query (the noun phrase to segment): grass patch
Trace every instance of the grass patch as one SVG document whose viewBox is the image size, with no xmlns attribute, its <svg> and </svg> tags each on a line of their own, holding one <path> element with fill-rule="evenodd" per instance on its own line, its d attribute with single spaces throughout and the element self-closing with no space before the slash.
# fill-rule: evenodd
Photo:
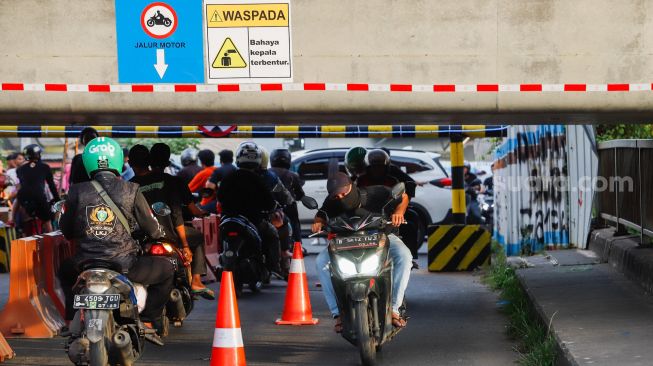
<svg viewBox="0 0 653 366">
<path fill-rule="evenodd" d="M 507 264 L 503 249 L 497 244 L 493 242 L 493 252 L 492 263 L 484 277 L 484 282 L 492 289 L 499 292 L 503 305 L 502 309 L 508 317 L 509 321 L 507 329 L 509 336 L 519 342 L 515 349 L 520 355 L 518 363 L 524 366 L 555 366 L 556 352 L 556 344 L 548 326 L 540 322 L 525 293 L 519 283 L 514 269 Z"/>
</svg>

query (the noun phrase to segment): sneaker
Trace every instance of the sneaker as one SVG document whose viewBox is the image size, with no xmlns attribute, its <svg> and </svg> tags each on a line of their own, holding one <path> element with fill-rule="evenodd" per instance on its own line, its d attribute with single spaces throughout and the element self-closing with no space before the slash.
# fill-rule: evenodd
<svg viewBox="0 0 653 366">
<path fill-rule="evenodd" d="M 418 270 L 420 268 L 418 263 L 417 260 L 413 260 L 412 262 L 412 266 L 411 270 L 414 269 Z"/>
</svg>

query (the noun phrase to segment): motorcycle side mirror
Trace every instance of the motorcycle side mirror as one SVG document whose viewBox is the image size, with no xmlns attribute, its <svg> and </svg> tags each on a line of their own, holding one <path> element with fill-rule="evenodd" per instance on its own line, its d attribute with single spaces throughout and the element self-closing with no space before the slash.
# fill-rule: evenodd
<svg viewBox="0 0 653 366">
<path fill-rule="evenodd" d="M 401 182 L 397 184 L 392 188 L 392 196 L 394 200 L 398 199 L 402 197 L 406 190 L 405 184 L 402 182 Z"/>
<path fill-rule="evenodd" d="M 161 216 L 167 216 L 171 214 L 171 210 L 169 206 L 163 202 L 156 202 L 151 205 L 152 210 L 158 215 Z"/>
<path fill-rule="evenodd" d="M 203 198 L 207 198 L 213 196 L 214 192 L 215 192 L 213 189 L 204 187 L 206 188 L 204 188 L 200 189 L 199 194 L 200 197 Z"/>
<path fill-rule="evenodd" d="M 65 204 L 65 200 L 61 200 L 53 204 L 52 208 L 52 212 L 55 213 L 63 213 Z"/>
<path fill-rule="evenodd" d="M 318 208 L 318 202 L 312 197 L 307 196 L 303 196 L 300 200 L 305 207 L 312 210 Z"/>
</svg>

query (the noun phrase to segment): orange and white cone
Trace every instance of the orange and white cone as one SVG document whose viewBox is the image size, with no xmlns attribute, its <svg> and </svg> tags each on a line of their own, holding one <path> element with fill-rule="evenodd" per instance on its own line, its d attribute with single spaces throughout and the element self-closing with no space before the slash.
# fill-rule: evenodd
<svg viewBox="0 0 653 366">
<path fill-rule="evenodd" d="M 314 325 L 318 323 L 318 319 L 312 318 L 312 311 L 308 289 L 308 285 L 303 258 L 301 243 L 295 241 L 293 255 L 290 267 L 287 291 L 285 301 L 285 305 L 281 319 L 277 319 L 276 324 L 281 325 Z"/>
<path fill-rule="evenodd" d="M 222 275 L 220 292 L 219 296 L 217 314 L 212 353 L 210 363 L 211 366 L 242 366 L 246 365 L 245 355 L 240 322 L 234 286 L 232 273 L 228 271 L 224 271 Z"/>
</svg>

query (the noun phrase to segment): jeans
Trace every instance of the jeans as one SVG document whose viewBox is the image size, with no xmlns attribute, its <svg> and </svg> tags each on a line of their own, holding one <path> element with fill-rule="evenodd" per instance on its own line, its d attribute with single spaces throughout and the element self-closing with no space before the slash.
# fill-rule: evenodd
<svg viewBox="0 0 653 366">
<path fill-rule="evenodd" d="M 412 256 L 411 252 L 401 240 L 400 238 L 393 234 L 388 236 L 389 242 L 389 256 L 392 262 L 392 307 L 393 311 L 398 313 L 403 301 L 404 296 L 409 280 L 412 264 Z M 317 271 L 328 307 L 334 317 L 339 316 L 339 311 L 334 288 L 331 279 L 331 272 L 329 266 L 330 257 L 329 256 L 328 249 L 324 249 L 317 257 L 316 261 Z"/>
</svg>

